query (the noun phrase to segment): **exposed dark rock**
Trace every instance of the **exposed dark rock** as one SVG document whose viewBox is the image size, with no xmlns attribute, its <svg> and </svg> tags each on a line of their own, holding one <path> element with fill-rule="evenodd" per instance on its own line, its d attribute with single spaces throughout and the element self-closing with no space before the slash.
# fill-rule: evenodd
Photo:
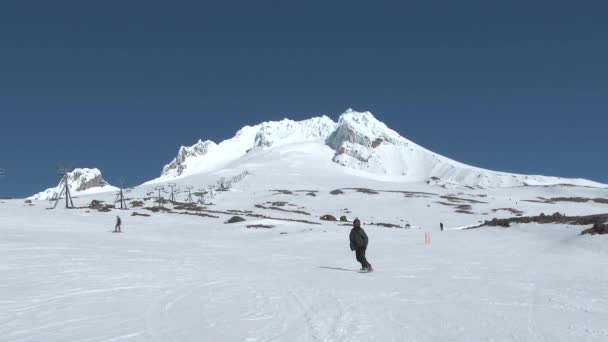
<svg viewBox="0 0 608 342">
<path fill-rule="evenodd" d="M 293 195 L 293 192 L 289 190 L 269 190 L 275 192 L 278 194 Z"/>
<path fill-rule="evenodd" d="M 492 209 L 492 212 L 505 211 L 507 211 L 515 215 L 517 215 L 522 216 L 520 215 L 524 212 L 516 209 L 510 208 L 498 208 L 496 209 Z"/>
<path fill-rule="evenodd" d="M 376 195 L 374 194 L 379 194 L 379 192 L 375 190 L 363 188 L 353 188 L 348 190 L 354 190 L 360 193 L 371 194 Z"/>
<path fill-rule="evenodd" d="M 327 214 L 328 215 L 324 215 L 320 217 L 321 220 L 328 221 L 337 221 L 335 217 L 331 215 Z"/>
<path fill-rule="evenodd" d="M 146 214 L 145 213 L 143 214 L 137 212 L 133 212 L 131 216 L 140 216 L 149 217 L 152 215 Z"/>
<path fill-rule="evenodd" d="M 340 195 L 345 193 L 342 190 L 338 189 L 334 190 L 329 193 L 332 195 Z"/>
<path fill-rule="evenodd" d="M 582 235 L 588 234 L 589 235 L 604 234 L 608 234 L 608 224 L 605 224 L 597 223 L 593 225 L 593 227 L 582 231 L 581 234 Z"/>
<path fill-rule="evenodd" d="M 476 200 L 463 198 L 458 197 L 454 196 L 439 196 L 442 198 L 454 203 L 463 203 L 461 202 L 476 204 L 483 204 L 488 202 L 484 202 Z"/>
<path fill-rule="evenodd" d="M 130 203 L 131 207 L 143 207 L 144 203 L 145 202 L 141 201 L 135 200 L 137 201 L 133 201 Z"/>
<path fill-rule="evenodd" d="M 171 209 L 163 207 L 156 206 L 154 207 L 146 207 L 142 208 L 145 210 L 149 210 L 149 211 L 157 213 L 158 212 L 164 212 L 171 213 L 173 212 Z"/>
<path fill-rule="evenodd" d="M 284 209 L 280 207 L 269 207 L 258 204 L 254 206 L 260 209 L 275 210 L 285 212 L 300 214 L 305 215 L 312 215 L 309 213 L 304 211 L 298 210 L 292 210 Z"/>
<path fill-rule="evenodd" d="M 381 145 L 384 141 L 384 139 L 380 138 L 376 138 L 372 143 L 372 148 L 376 148 Z"/>
<path fill-rule="evenodd" d="M 348 222 L 348 220 L 346 216 L 341 216 L 340 219 L 341 222 Z"/>
<path fill-rule="evenodd" d="M 105 205 L 103 201 L 96 200 L 92 200 L 89 206 L 85 208 L 88 208 L 99 211 L 100 212 L 110 212 L 113 207 L 114 209 L 114 206 L 112 205 L 106 204 Z"/>
<path fill-rule="evenodd" d="M 236 223 L 246 221 L 244 218 L 237 216 L 233 216 L 228 220 L 224 223 Z"/>
<path fill-rule="evenodd" d="M 549 215 L 542 214 L 538 216 L 523 216 L 501 219 L 494 218 L 494 219 L 485 222 L 478 226 L 472 228 L 477 228 L 486 226 L 507 227 L 514 223 L 522 224 L 533 223 L 546 224 L 553 223 L 557 223 L 575 225 L 604 224 L 608 219 L 608 214 L 581 216 L 567 216 L 557 212 L 555 214 Z"/>
<path fill-rule="evenodd" d="M 247 228 L 261 228 L 270 229 L 275 227 L 271 225 L 270 225 L 256 224 L 258 225 L 247 225 Z"/>
<path fill-rule="evenodd" d="M 104 207 L 103 202 L 104 201 L 96 200 L 92 200 L 89 206 L 88 207 L 92 209 L 98 210 Z"/>
<path fill-rule="evenodd" d="M 197 213 L 185 212 L 181 212 L 178 214 L 187 215 L 196 216 L 210 218 L 219 218 L 219 216 L 216 216 L 203 213 L 195 212 Z"/>
<path fill-rule="evenodd" d="M 370 223 L 366 225 L 371 225 L 380 226 L 388 228 L 403 228 L 400 225 L 387 223 Z"/>
<path fill-rule="evenodd" d="M 193 203 L 183 203 L 181 204 L 175 205 L 173 209 L 176 210 L 183 210 L 200 211 L 204 209 L 203 207 L 199 207 L 197 204 Z"/>
</svg>

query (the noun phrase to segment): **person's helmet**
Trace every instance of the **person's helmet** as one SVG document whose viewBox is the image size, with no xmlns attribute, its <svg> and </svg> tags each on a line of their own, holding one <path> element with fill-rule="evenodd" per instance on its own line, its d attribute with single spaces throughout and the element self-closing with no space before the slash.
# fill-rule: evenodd
<svg viewBox="0 0 608 342">
<path fill-rule="evenodd" d="M 356 227 L 360 227 L 360 221 L 357 217 L 353 222 L 353 226 Z"/>
</svg>

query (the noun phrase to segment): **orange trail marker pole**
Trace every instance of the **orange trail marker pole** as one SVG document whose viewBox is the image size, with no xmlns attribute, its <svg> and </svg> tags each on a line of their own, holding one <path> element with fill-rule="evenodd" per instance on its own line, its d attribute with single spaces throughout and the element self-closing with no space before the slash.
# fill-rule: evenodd
<svg viewBox="0 0 608 342">
<path fill-rule="evenodd" d="M 431 243 L 431 237 L 429 232 L 427 232 L 429 231 L 425 232 L 425 243 L 426 245 L 430 245 Z"/>
</svg>

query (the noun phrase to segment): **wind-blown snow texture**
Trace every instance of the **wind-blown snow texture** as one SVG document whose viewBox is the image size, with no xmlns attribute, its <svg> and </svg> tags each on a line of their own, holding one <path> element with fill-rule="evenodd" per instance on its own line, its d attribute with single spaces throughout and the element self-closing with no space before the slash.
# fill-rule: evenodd
<svg viewBox="0 0 608 342">
<path fill-rule="evenodd" d="M 108 184 L 103 178 L 100 171 L 95 168 L 91 169 L 87 168 L 77 168 L 67 174 L 67 181 L 72 195 L 75 196 L 86 194 L 91 194 L 103 192 L 113 191 L 117 190 L 117 188 Z M 37 200 L 49 200 L 57 197 L 61 192 L 65 186 L 65 178 L 62 178 L 56 187 L 47 189 L 28 198 L 30 199 Z"/>
<path fill-rule="evenodd" d="M 331 158 L 334 162 L 347 168 L 363 171 L 367 178 L 412 182 L 431 182 L 446 185 L 464 185 L 476 187 L 508 187 L 528 185 L 543 185 L 566 184 L 586 186 L 604 186 L 595 182 L 581 179 L 566 179 L 554 177 L 520 175 L 491 171 L 462 164 L 432 152 L 406 139 L 379 121 L 369 112 L 357 112 L 350 109 L 341 115 L 337 123 L 326 116 L 297 122 L 287 119 L 276 122 L 267 122 L 251 127 L 245 127 L 238 132 L 235 137 L 217 144 L 211 141 L 200 142 L 190 147 L 181 147 L 177 157 L 169 164 L 164 167 L 160 178 L 151 182 L 164 181 L 178 177 L 217 170 L 251 153 L 288 144 L 306 143 L 315 142 L 318 150 L 328 145 L 334 152 Z"/>
</svg>

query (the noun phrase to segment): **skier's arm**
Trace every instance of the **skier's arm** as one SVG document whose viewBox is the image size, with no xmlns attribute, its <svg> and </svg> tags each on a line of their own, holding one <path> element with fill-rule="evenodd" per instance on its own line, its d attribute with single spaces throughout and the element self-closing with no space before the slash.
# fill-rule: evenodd
<svg viewBox="0 0 608 342">
<path fill-rule="evenodd" d="M 363 238 L 364 242 L 364 246 L 367 247 L 368 243 L 368 237 L 363 229 L 361 229 L 361 234 Z"/>
</svg>

